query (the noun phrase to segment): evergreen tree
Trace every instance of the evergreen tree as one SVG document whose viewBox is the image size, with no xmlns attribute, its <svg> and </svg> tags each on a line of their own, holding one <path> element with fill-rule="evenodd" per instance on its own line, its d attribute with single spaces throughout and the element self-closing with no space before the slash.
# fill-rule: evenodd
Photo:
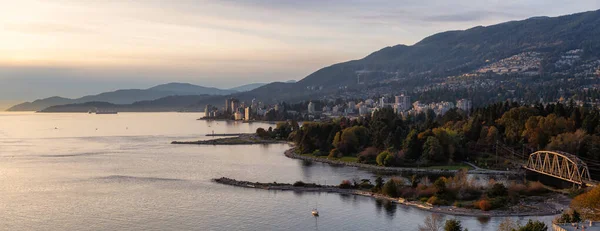
<svg viewBox="0 0 600 231">
<path fill-rule="evenodd" d="M 455 219 L 450 219 L 445 221 L 444 231 L 463 231 L 462 227 L 461 222 Z"/>
</svg>

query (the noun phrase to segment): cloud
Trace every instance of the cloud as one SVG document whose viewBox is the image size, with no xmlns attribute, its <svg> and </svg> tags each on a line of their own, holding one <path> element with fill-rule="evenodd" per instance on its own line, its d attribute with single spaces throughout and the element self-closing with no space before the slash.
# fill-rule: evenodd
<svg viewBox="0 0 600 231">
<path fill-rule="evenodd" d="M 521 15 L 517 15 L 513 13 L 507 12 L 482 11 L 481 11 L 471 11 L 467 12 L 463 12 L 447 14 L 443 14 L 423 17 L 422 20 L 428 22 L 476 22 L 489 19 L 495 19 L 499 18 L 503 19 L 508 18 L 518 18 L 523 16 Z"/>
<path fill-rule="evenodd" d="M 5 29 L 11 31 L 32 34 L 36 34 L 41 33 L 45 34 L 64 33 L 80 34 L 81 33 L 89 33 L 93 31 L 88 28 L 66 24 L 50 23 L 44 23 L 40 22 L 38 23 L 16 23 L 5 25 Z"/>
</svg>

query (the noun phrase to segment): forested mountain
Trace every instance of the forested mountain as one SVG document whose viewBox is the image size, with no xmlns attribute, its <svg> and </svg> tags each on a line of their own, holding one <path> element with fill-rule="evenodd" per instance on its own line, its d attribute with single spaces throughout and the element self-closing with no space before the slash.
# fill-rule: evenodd
<svg viewBox="0 0 600 231">
<path fill-rule="evenodd" d="M 202 111 L 205 109 L 193 105 L 199 101 L 211 97 L 208 95 L 187 95 L 185 96 L 169 96 L 153 100 L 140 101 L 129 104 L 116 104 L 105 102 L 101 102 L 95 101 L 83 103 L 61 105 L 51 106 L 40 111 L 42 112 L 85 112 L 98 110 L 99 111 L 137 112 L 159 112 L 182 111 Z"/>
<path fill-rule="evenodd" d="M 542 76 L 558 75 L 560 77 L 592 74 L 598 70 L 600 53 L 600 10 L 557 17 L 536 17 L 518 21 L 512 21 L 490 26 L 479 26 L 465 30 L 443 32 L 428 37 L 413 45 L 398 45 L 381 49 L 361 59 L 336 64 L 320 69 L 295 83 L 272 83 L 248 92 L 233 95 L 245 101 L 254 98 L 266 101 L 288 101 L 300 99 L 314 99 L 320 96 L 337 94 L 339 89 L 368 88 L 375 84 L 399 83 L 400 86 L 421 86 L 430 83 L 434 80 L 474 73 L 484 75 L 487 69 L 489 73 L 505 73 L 518 77 L 535 75 Z M 206 103 L 220 103 L 223 97 Z M 529 63 L 519 63 L 522 59 Z"/>
<path fill-rule="evenodd" d="M 542 53 L 543 58 L 548 61 L 570 50 L 583 49 L 583 57 L 597 59 L 600 53 L 600 10 L 582 13 L 557 17 L 537 17 L 519 21 L 513 21 L 485 27 L 481 26 L 462 31 L 447 31 L 430 36 L 411 46 L 399 45 L 384 48 L 367 56 L 363 59 L 337 64 L 321 69 L 297 83 L 302 86 L 317 85 L 331 86 L 356 84 L 358 73 L 373 81 L 382 78 L 400 76 L 438 76 L 442 77 L 471 72 L 491 62 L 497 61 L 511 56 L 530 51 Z M 550 66 L 549 62 L 541 64 Z"/>
</svg>

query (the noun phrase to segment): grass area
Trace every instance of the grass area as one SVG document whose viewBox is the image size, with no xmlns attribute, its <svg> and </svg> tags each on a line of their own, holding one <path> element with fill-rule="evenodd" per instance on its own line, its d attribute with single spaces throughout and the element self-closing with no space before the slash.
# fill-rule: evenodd
<svg viewBox="0 0 600 231">
<path fill-rule="evenodd" d="M 459 164 L 455 165 L 451 165 L 435 166 L 430 166 L 425 168 L 428 169 L 442 169 L 453 170 L 457 170 L 464 169 L 473 170 L 474 168 L 468 165 L 464 164 Z"/>
<path fill-rule="evenodd" d="M 354 163 L 358 162 L 358 158 L 357 157 L 353 157 L 345 156 L 336 160 L 339 160 L 345 162 L 350 162 Z"/>
<path fill-rule="evenodd" d="M 459 164 L 453 165 L 433 166 L 425 167 L 425 169 L 435 169 L 444 170 L 442 169 L 449 170 L 457 170 L 464 169 L 473 170 L 474 168 L 469 165 L 461 163 L 457 163 Z M 358 162 L 358 158 L 356 157 L 349 156 L 345 156 L 341 158 L 334 158 L 334 160 L 342 161 L 343 162 L 354 163 Z M 303 156 L 321 158 L 326 159 L 330 159 L 326 156 L 315 156 L 309 153 L 305 154 L 300 154 Z"/>
</svg>

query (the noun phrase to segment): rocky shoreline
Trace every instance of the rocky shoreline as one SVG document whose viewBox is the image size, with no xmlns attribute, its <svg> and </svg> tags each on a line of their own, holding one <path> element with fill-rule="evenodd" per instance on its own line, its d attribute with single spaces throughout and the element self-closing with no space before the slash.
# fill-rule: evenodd
<svg viewBox="0 0 600 231">
<path fill-rule="evenodd" d="M 233 137 L 221 138 L 208 140 L 190 141 L 172 141 L 171 144 L 185 144 L 206 145 L 242 145 L 265 144 L 277 144 L 286 143 L 286 142 L 275 140 L 269 140 L 263 139 L 254 134 L 238 134 L 237 136 Z"/>
<path fill-rule="evenodd" d="M 491 217 L 522 216 L 546 216 L 559 214 L 569 206 L 561 202 L 563 195 L 556 195 L 550 198 L 546 198 L 544 202 L 523 203 L 505 210 L 495 210 L 486 212 L 475 209 L 458 208 L 453 206 L 433 206 L 420 202 L 408 201 L 402 198 L 393 198 L 380 194 L 362 190 L 354 189 L 342 189 L 336 186 L 326 185 L 308 184 L 304 186 L 295 186 L 291 184 L 281 183 L 263 183 L 257 182 L 241 181 L 224 177 L 212 179 L 212 181 L 220 184 L 238 187 L 266 190 L 288 191 L 301 192 L 319 192 L 332 193 L 370 197 L 376 199 L 383 200 L 432 212 L 460 216 Z"/>
<path fill-rule="evenodd" d="M 295 148 L 290 149 L 285 151 L 284 155 L 289 158 L 326 163 L 336 165 L 341 165 L 361 168 L 376 171 L 388 172 L 401 173 L 429 173 L 440 174 L 455 173 L 460 170 L 433 169 L 421 168 L 397 167 L 389 167 L 379 166 L 367 164 L 348 162 L 343 161 L 317 157 L 300 155 L 296 153 Z M 505 171 L 477 169 L 475 170 L 469 170 L 470 174 L 497 175 L 521 175 L 524 173 L 521 171 Z"/>
</svg>

